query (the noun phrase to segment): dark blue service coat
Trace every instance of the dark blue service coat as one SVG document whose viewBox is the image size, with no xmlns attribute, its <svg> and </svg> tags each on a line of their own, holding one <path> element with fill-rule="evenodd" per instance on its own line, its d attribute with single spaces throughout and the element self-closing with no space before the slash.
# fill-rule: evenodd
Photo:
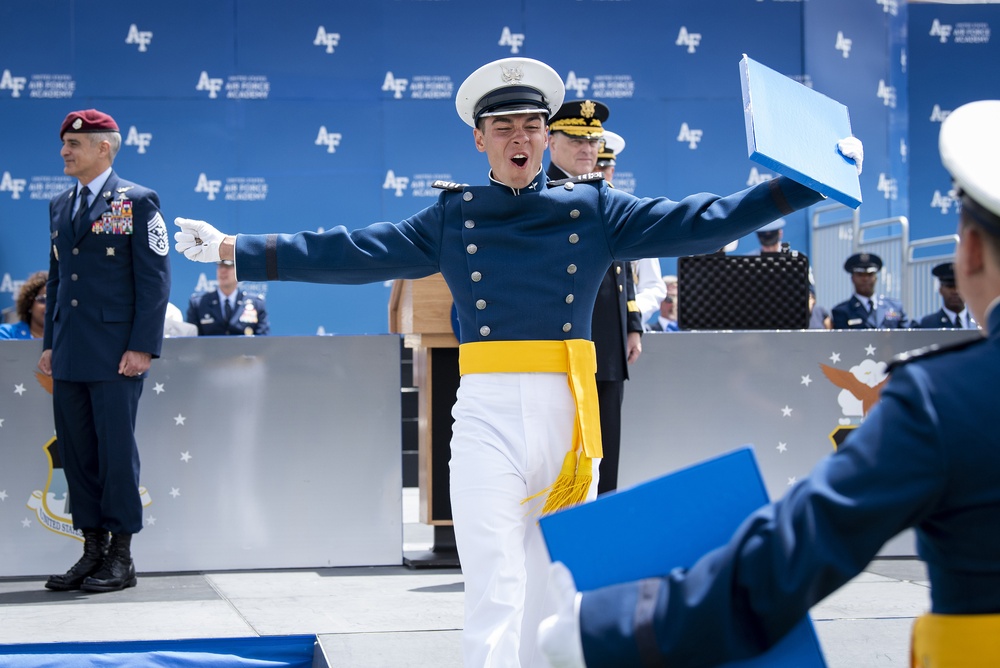
<svg viewBox="0 0 1000 668">
<path fill-rule="evenodd" d="M 583 594 L 580 621 L 587 668 L 659 665 L 677 667 L 712 665 L 762 653 L 793 627 L 813 605 L 860 573 L 887 540 L 906 528 L 916 528 L 918 554 L 928 564 L 933 612 L 941 614 L 1000 614 L 1000 434 L 993 419 L 999 399 L 995 381 L 1000 375 L 1000 307 L 989 316 L 989 338 L 915 360 L 894 370 L 878 404 L 835 453 L 821 461 L 808 478 L 797 484 L 782 499 L 757 511 L 744 522 L 729 543 L 706 555 L 687 571 L 663 564 L 666 576 L 599 589 Z"/>
<path fill-rule="evenodd" d="M 238 288 L 235 307 L 232 316 L 227 322 L 217 291 L 195 294 L 191 296 L 186 316 L 186 322 L 196 325 L 200 336 L 219 335 L 267 335 L 270 331 L 265 298 L 261 295 L 252 295 Z"/>
<path fill-rule="evenodd" d="M 874 295 L 875 309 L 873 313 L 869 313 L 867 305 L 863 305 L 857 296 L 853 296 L 848 300 L 833 307 L 832 312 L 833 329 L 886 329 L 907 328 L 913 325 L 907 317 L 900 301 L 881 295 Z"/>
</svg>

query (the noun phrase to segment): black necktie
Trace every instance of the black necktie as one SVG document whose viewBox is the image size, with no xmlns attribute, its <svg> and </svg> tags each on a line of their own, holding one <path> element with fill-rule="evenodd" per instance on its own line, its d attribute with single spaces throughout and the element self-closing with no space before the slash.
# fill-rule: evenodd
<svg viewBox="0 0 1000 668">
<path fill-rule="evenodd" d="M 956 328 L 964 328 L 960 314 L 958 314 L 955 319 L 954 324 Z"/>
<path fill-rule="evenodd" d="M 78 234 L 81 230 L 84 223 L 84 215 L 88 207 L 88 197 L 90 194 L 89 188 L 84 185 L 79 194 L 79 198 L 80 202 L 76 213 L 73 219 L 73 224 L 74 232 Z"/>
<path fill-rule="evenodd" d="M 231 319 L 233 315 L 234 309 L 231 300 L 228 298 L 226 298 L 225 303 L 225 317 L 227 324 Z"/>
<path fill-rule="evenodd" d="M 875 305 L 873 300 L 869 299 L 868 301 L 869 309 L 868 308 L 869 314 L 873 314 L 875 310 Z"/>
</svg>

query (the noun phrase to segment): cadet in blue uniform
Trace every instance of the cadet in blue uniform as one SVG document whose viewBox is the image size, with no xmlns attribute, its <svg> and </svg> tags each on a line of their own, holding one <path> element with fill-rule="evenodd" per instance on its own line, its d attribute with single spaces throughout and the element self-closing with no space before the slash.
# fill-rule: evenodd
<svg viewBox="0 0 1000 668">
<path fill-rule="evenodd" d="M 177 218 L 176 249 L 192 260 L 209 262 L 235 258 L 237 275 L 243 279 L 354 283 L 424 277 L 441 271 L 451 291 L 460 322 L 460 385 L 455 405 L 450 476 L 454 529 L 465 582 L 465 621 L 462 640 L 465 665 L 514 667 L 533 664 L 548 571 L 548 556 L 531 503 L 544 504 L 543 512 L 593 497 L 593 459 L 601 456 L 595 381 L 596 358 L 590 337 L 593 306 L 601 283 L 613 261 L 713 251 L 774 218 L 822 200 L 817 192 L 782 176 L 728 197 L 699 193 L 683 200 L 643 199 L 607 187 L 602 179 L 576 178 L 550 188 L 542 163 L 548 137 L 546 121 L 561 106 L 565 90 L 560 76 L 544 63 L 525 58 L 507 58 L 480 67 L 457 90 L 456 107 L 491 166 L 487 185 L 438 184 L 445 190 L 434 204 L 398 223 L 377 223 L 354 231 L 338 225 L 320 233 L 227 236 L 205 222 Z M 860 141 L 841 141 L 844 152 L 861 160 Z"/>
<path fill-rule="evenodd" d="M 833 329 L 886 329 L 909 328 L 912 324 L 905 314 L 901 302 L 881 294 L 875 295 L 875 287 L 878 275 L 884 263 L 878 255 L 867 253 L 852 254 L 845 262 L 844 269 L 850 274 L 855 291 L 851 298 L 834 306 L 832 310 Z"/>
<path fill-rule="evenodd" d="M 152 190 L 120 178 L 111 167 L 122 140 L 116 123 L 108 114 L 93 109 L 69 113 L 60 130 L 65 173 L 79 182 L 50 201 L 50 260 L 43 351 L 38 368 L 53 377 L 54 418 L 59 450 L 67 480 L 74 528 L 83 532 L 85 554 L 67 573 L 50 577 L 45 587 L 58 590 L 112 591 L 137 584 L 130 550 L 131 536 L 142 529 L 142 508 L 139 492 L 139 456 L 134 435 L 137 407 L 151 359 L 160 355 L 170 282 L 168 233 L 160 212 L 158 195 Z"/>
<path fill-rule="evenodd" d="M 249 293 L 238 286 L 232 261 L 222 261 L 217 264 L 217 289 L 212 292 L 197 293 L 191 296 L 185 321 L 198 327 L 198 335 L 203 336 L 228 335 L 267 335 L 269 331 L 269 323 L 264 295 Z"/>
<path fill-rule="evenodd" d="M 642 319 L 636 301 L 635 282 L 631 262 L 614 261 L 606 273 L 598 291 L 593 310 L 591 333 L 597 356 L 597 386 L 603 454 L 599 468 L 598 495 L 617 489 L 621 435 L 621 413 L 629 364 L 635 362 L 641 354 Z M 551 183 L 596 172 L 602 139 L 605 133 L 603 126 L 611 111 L 602 102 L 591 100 L 565 102 L 549 120 L 549 142 L 550 164 L 546 174 Z"/>
<path fill-rule="evenodd" d="M 940 135 L 941 160 L 952 176 L 962 201 L 955 266 L 958 287 L 974 315 L 987 324 L 988 337 L 947 349 L 926 349 L 896 360 L 879 403 L 840 448 L 779 500 L 751 514 L 728 543 L 705 555 L 687 571 L 662 564 L 665 575 L 578 594 L 563 564 L 552 567 L 562 603 L 559 614 L 544 620 L 539 640 L 555 668 L 615 666 L 707 666 L 753 656 L 772 646 L 818 602 L 862 571 L 886 541 L 910 526 L 916 529 L 918 552 L 929 568 L 932 612 L 919 618 L 913 630 L 913 665 L 930 668 L 1000 665 L 1000 439 L 994 418 L 1000 395 L 1000 185 L 1000 100 L 960 106 L 944 121 Z"/>
<path fill-rule="evenodd" d="M 932 270 L 932 274 L 939 280 L 939 292 L 943 301 L 943 307 L 936 312 L 922 318 L 919 324 L 919 328 L 966 328 L 977 327 L 975 320 L 969 312 L 956 286 L 953 262 L 947 262 L 936 265 Z"/>
</svg>

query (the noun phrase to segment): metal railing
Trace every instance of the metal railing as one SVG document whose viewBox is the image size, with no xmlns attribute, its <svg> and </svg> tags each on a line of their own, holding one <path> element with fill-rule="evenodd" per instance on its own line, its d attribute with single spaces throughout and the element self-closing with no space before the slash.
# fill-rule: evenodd
<svg viewBox="0 0 1000 668">
<path fill-rule="evenodd" d="M 958 235 L 950 235 L 910 241 L 908 220 L 902 216 L 860 223 L 858 211 L 840 204 L 832 204 L 814 209 L 811 217 L 810 260 L 816 284 L 817 302 L 828 308 L 848 299 L 853 292 L 853 286 L 844 273 L 843 264 L 852 253 L 865 252 L 876 254 L 882 259 L 883 265 L 875 291 L 900 300 L 908 317 L 916 320 L 939 309 L 938 283 L 931 273 L 933 265 L 952 259 Z M 938 253 L 925 252 L 935 248 L 949 249 Z"/>
</svg>

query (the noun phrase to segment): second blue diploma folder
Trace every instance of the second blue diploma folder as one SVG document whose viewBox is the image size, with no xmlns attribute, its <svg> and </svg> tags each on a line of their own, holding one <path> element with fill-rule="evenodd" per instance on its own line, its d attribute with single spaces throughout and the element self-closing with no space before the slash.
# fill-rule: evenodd
<svg viewBox="0 0 1000 668">
<path fill-rule="evenodd" d="M 726 543 L 746 516 L 769 501 L 765 486 L 751 448 L 743 447 L 732 452 L 691 466 L 653 480 L 541 518 L 540 524 L 552 560 L 563 562 L 572 573 L 578 590 L 584 591 L 644 578 L 664 575 L 676 567 L 688 568 L 705 553 Z M 807 616 L 769 651 L 755 658 L 724 664 L 734 668 L 826 668 L 811 618 Z"/>
</svg>

